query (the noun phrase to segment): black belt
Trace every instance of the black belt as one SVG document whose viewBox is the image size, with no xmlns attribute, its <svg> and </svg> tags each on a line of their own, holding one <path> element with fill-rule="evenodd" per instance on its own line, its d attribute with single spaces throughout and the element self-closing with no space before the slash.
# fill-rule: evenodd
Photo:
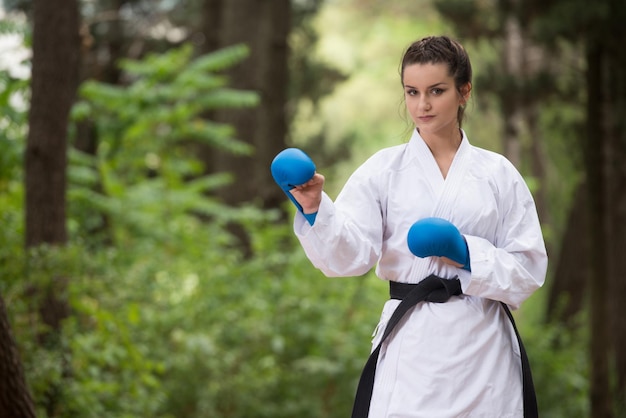
<svg viewBox="0 0 626 418">
<path fill-rule="evenodd" d="M 458 278 L 450 279 L 445 279 L 432 275 L 417 284 L 407 284 L 390 281 L 390 298 L 402 300 L 388 322 L 383 335 L 377 347 L 373 350 L 364 367 L 358 386 L 351 418 L 368 418 L 378 357 L 383 343 L 410 308 L 414 307 L 417 303 L 425 301 L 439 303 L 444 303 L 451 297 L 462 293 L 460 281 Z M 531 372 L 530 365 L 513 317 L 507 305 L 501 302 L 504 309 L 514 328 L 520 349 L 522 365 L 524 418 L 538 418 L 538 411 L 536 397 Z"/>
</svg>

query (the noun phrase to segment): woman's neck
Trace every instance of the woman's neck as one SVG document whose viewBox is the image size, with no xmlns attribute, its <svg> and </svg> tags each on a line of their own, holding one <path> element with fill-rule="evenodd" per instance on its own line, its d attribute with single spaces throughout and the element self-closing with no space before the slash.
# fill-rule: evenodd
<svg viewBox="0 0 626 418">
<path fill-rule="evenodd" d="M 447 132 L 423 133 L 418 130 L 418 132 L 435 157 L 438 155 L 443 155 L 451 153 L 454 154 L 458 150 L 463 138 L 462 132 L 457 126 L 455 128 Z"/>
</svg>

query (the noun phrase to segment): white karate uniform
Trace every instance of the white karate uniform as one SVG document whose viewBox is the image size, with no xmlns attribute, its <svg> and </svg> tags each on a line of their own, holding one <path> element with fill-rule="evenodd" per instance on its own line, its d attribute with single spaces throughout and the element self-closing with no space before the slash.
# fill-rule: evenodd
<svg viewBox="0 0 626 418">
<path fill-rule="evenodd" d="M 379 357 L 370 409 L 369 418 L 523 417 L 520 352 L 512 326 L 498 300 L 515 309 L 544 283 L 547 264 L 547 256 L 534 201 L 522 177 L 510 162 L 500 155 L 471 145 L 465 134 L 445 180 L 430 150 L 416 130 L 408 143 L 384 149 L 376 153 L 354 172 L 334 203 L 324 192 L 314 225 L 310 226 L 299 212 L 294 221 L 294 230 L 311 262 L 328 276 L 355 276 L 364 274 L 376 265 L 376 274 L 380 279 L 415 284 L 432 273 L 445 278 L 459 277 L 464 295 L 452 297 L 447 303 L 420 303 L 407 314 L 384 344 Z M 432 216 L 446 219 L 456 225 L 467 240 L 471 263 L 471 272 L 448 265 L 436 257 L 419 258 L 410 253 L 406 242 L 408 230 L 415 221 Z M 385 303 L 373 345 L 377 345 L 386 324 L 400 301 L 390 300 Z"/>
</svg>

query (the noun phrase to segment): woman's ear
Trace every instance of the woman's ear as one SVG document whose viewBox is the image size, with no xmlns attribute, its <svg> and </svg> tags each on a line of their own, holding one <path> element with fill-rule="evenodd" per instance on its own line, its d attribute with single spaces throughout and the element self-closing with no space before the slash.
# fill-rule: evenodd
<svg viewBox="0 0 626 418">
<path fill-rule="evenodd" d="M 461 100 L 461 105 L 465 105 L 469 99 L 471 95 L 472 86 L 470 82 L 468 82 L 460 88 Z"/>
</svg>

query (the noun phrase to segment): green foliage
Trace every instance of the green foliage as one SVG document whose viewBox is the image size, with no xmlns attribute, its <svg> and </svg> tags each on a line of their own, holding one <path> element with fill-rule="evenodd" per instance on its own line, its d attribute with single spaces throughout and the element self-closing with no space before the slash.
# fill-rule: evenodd
<svg viewBox="0 0 626 418">
<path fill-rule="evenodd" d="M 580 324 L 580 328 L 567 328 L 561 324 L 546 324 L 535 328 L 533 332 L 526 332 L 526 341 L 531 344 L 528 348 L 532 361 L 534 382 L 537 390 L 539 406 L 542 417 L 551 418 L 579 417 L 588 416 L 589 406 L 588 392 L 589 388 L 589 359 L 587 353 L 587 344 L 588 338 L 586 326 Z"/>
<path fill-rule="evenodd" d="M 256 93 L 228 88 L 228 80 L 218 72 L 244 59 L 248 53 L 248 47 L 237 45 L 194 59 L 191 45 L 185 45 L 163 54 L 150 54 L 140 61 L 124 60 L 121 65 L 131 83 L 127 86 L 115 86 L 93 81 L 86 82 L 80 89 L 83 100 L 73 108 L 73 119 L 79 123 L 93 122 L 99 135 L 97 156 L 88 155 L 75 150 L 70 151 L 70 190 L 71 230 L 80 236 L 94 235 L 94 231 L 103 230 L 115 236 L 102 239 L 124 239 L 124 235 L 139 237 L 149 235 L 156 239 L 166 239 L 168 231 L 161 227 L 172 217 L 200 214 L 225 222 L 240 216 L 241 211 L 227 210 L 217 202 L 206 197 L 208 193 L 228 183 L 231 179 L 225 174 L 204 176 L 204 167 L 194 154 L 194 143 L 203 143 L 235 153 L 251 153 L 250 145 L 233 138 L 234 129 L 229 125 L 215 123 L 206 117 L 207 112 L 223 108 L 244 108 L 257 105 L 258 99 Z M 111 230 L 107 225 L 114 222 L 118 227 Z"/>
<path fill-rule="evenodd" d="M 231 137 L 235 131 L 229 126 L 212 122 L 205 117 L 207 112 L 220 108 L 241 108 L 254 106 L 259 102 L 256 93 L 226 88 L 228 80 L 217 72 L 245 58 L 249 52 L 246 46 L 237 45 L 192 60 L 193 50 L 189 44 L 160 55 L 151 54 L 141 61 L 124 60 L 121 65 L 133 82 L 128 86 L 116 86 L 90 81 L 81 86 L 81 94 L 85 100 L 76 106 L 73 113 L 76 120 L 97 117 L 103 155 L 110 157 L 119 152 L 131 149 L 141 156 L 154 155 L 159 158 L 151 161 L 167 164 L 166 154 L 171 151 L 172 146 L 192 141 L 199 141 L 237 153 L 247 153 L 251 151 L 248 145 Z M 146 169 L 144 158 L 134 160 L 140 167 L 124 167 L 133 171 Z M 197 174 L 197 168 L 185 167 L 192 172 L 182 174 Z"/>
<path fill-rule="evenodd" d="M 589 331 L 586 318 L 587 312 L 582 312 L 568 324 L 545 321 L 545 313 L 547 288 L 542 288 L 523 304 L 521 310 L 514 313 L 519 330 L 529 357 L 541 416 L 548 418 L 560 418 L 589 416 L 589 373 L 588 338 Z"/>
<path fill-rule="evenodd" d="M 28 81 L 15 78 L 11 75 L 9 71 L 2 70 L 0 73 L 0 110 L 2 117 L 0 120 L 0 194 L 7 191 L 10 186 L 9 183 L 18 179 L 20 175 L 20 164 L 24 146 L 26 133 L 26 125 L 27 115 L 24 108 L 21 104 L 26 98 L 28 91 Z"/>
<path fill-rule="evenodd" d="M 117 248 L 91 250 L 84 246 L 42 249 L 31 256 L 30 277 L 43 280 L 53 271 L 72 275 L 68 296 L 74 313 L 64 326 L 62 347 L 52 351 L 34 345 L 35 323 L 17 285 L 8 292 L 12 315 L 22 346 L 28 377 L 37 400 L 44 399 L 50 387 L 63 386 L 56 395 L 63 405 L 56 416 L 113 417 L 332 417 L 349 415 L 356 381 L 369 351 L 369 337 L 386 294 L 383 283 L 372 277 L 329 280 L 315 270 L 294 243 L 289 226 L 276 226 L 271 219 L 250 221 L 248 228 L 254 238 L 254 258 L 245 260 L 228 246 L 228 234 L 219 225 L 203 223 L 193 218 L 174 217 L 169 223 L 167 241 L 144 238 L 125 239 Z M 25 275 L 24 254 L 17 251 L 11 261 L 17 277 Z M 63 359 L 69 363 L 70 377 L 63 377 Z"/>
<path fill-rule="evenodd" d="M 156 359 L 163 369 L 159 379 L 167 396 L 162 410 L 175 416 L 262 417 L 324 416 L 324 409 L 348 411 L 359 361 L 343 354 L 341 349 L 344 344 L 356 346 L 361 339 L 362 359 L 367 351 L 367 330 L 353 324 L 361 321 L 361 316 L 346 317 L 345 312 L 354 308 L 352 299 L 344 297 L 359 291 L 359 283 L 329 283 L 311 268 L 301 253 L 283 249 L 288 228 L 262 223 L 253 230 L 256 257 L 244 262 L 235 251 L 217 248 L 212 238 L 217 231 L 209 227 L 187 229 L 196 245 L 179 248 L 180 254 L 160 251 L 156 248 L 146 248 L 146 256 L 125 270 L 133 273 L 126 287 L 143 293 L 142 299 L 149 299 L 132 316 L 136 322 L 135 339 L 150 349 L 150 357 Z M 149 265 L 148 259 L 159 258 L 160 265 Z M 356 332 L 362 332 L 361 338 L 353 338 Z M 114 305 L 120 303 L 116 294 Z"/>
</svg>

